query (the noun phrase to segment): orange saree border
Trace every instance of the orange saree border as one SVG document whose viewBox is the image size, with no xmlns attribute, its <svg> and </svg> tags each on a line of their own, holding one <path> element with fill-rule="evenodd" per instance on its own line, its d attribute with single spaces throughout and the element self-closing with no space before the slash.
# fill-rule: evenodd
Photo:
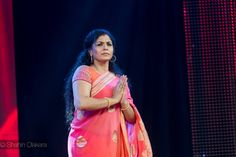
<svg viewBox="0 0 236 157">
<path fill-rule="evenodd" d="M 123 115 L 121 112 L 121 126 L 123 133 L 124 136 L 123 137 L 125 142 L 125 146 L 127 150 L 131 157 L 153 157 L 152 149 L 151 146 L 149 138 L 143 122 L 141 119 L 141 118 L 136 107 L 133 107 L 136 117 L 136 122 L 133 127 L 135 134 L 134 136 L 136 136 L 137 140 L 143 141 L 145 145 L 144 148 L 136 148 L 139 150 L 133 150 L 135 149 L 131 147 L 129 143 L 128 132 L 129 132 L 127 129 L 125 120 Z M 133 156 L 133 154 L 137 154 L 137 156 Z M 139 152 L 134 152 L 134 151 L 138 151 Z M 138 145 L 137 147 L 139 147 Z"/>
<path fill-rule="evenodd" d="M 96 79 L 92 85 L 91 94 L 92 97 L 99 93 L 102 89 L 110 83 L 115 77 L 115 75 L 109 72 L 107 72 L 103 74 Z"/>
</svg>

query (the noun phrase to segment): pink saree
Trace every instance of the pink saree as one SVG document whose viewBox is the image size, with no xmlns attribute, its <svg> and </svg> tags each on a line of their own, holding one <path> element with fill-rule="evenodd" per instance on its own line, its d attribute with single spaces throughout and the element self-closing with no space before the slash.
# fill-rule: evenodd
<svg viewBox="0 0 236 157">
<path fill-rule="evenodd" d="M 152 157 L 152 152 L 150 143 L 148 135 L 139 113 L 133 102 L 128 87 L 126 93 L 128 99 L 130 103 L 134 110 L 136 118 L 136 122 L 133 124 L 126 122 L 122 112 L 120 109 L 120 105 L 114 105 L 114 107 L 106 108 L 94 111 L 89 111 L 75 110 L 74 114 L 74 118 L 71 124 L 71 129 L 68 138 L 68 151 L 69 157 Z M 113 74 L 109 72 L 102 74 L 97 73 L 95 70 L 88 66 L 83 65 L 78 68 L 75 73 L 73 78 L 73 82 L 77 80 L 83 80 L 91 83 L 91 97 L 98 98 L 111 97 L 113 89 L 116 85 L 119 79 L 118 77 Z"/>
</svg>

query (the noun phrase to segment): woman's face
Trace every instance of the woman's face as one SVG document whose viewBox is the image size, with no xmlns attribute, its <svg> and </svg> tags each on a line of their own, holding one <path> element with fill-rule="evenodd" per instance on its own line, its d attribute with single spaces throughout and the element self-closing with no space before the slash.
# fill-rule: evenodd
<svg viewBox="0 0 236 157">
<path fill-rule="evenodd" d="M 99 62 L 103 62 L 110 61 L 112 57 L 113 53 L 113 45 L 112 41 L 108 35 L 101 35 L 101 37 L 100 35 L 92 46 L 91 50 L 89 52 L 91 56 L 92 54 L 93 59 L 99 61 Z"/>
</svg>

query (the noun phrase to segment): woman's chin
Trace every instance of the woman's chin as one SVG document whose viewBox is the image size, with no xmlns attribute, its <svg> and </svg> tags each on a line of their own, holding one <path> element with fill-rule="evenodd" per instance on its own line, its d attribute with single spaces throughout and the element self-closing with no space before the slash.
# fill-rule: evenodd
<svg viewBox="0 0 236 157">
<path fill-rule="evenodd" d="M 103 58 L 105 59 L 100 59 L 99 62 L 101 62 L 105 63 L 110 61 L 110 58 Z"/>
</svg>

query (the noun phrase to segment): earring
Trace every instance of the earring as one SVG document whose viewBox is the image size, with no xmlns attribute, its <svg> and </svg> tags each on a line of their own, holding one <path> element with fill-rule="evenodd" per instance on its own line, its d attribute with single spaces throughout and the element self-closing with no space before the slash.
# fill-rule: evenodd
<svg viewBox="0 0 236 157">
<path fill-rule="evenodd" d="M 93 62 L 93 56 L 92 55 L 90 56 L 91 62 L 92 64 Z"/>
<path fill-rule="evenodd" d="M 117 59 L 115 55 L 113 55 L 110 61 L 110 62 L 114 63 L 116 60 Z"/>
</svg>

